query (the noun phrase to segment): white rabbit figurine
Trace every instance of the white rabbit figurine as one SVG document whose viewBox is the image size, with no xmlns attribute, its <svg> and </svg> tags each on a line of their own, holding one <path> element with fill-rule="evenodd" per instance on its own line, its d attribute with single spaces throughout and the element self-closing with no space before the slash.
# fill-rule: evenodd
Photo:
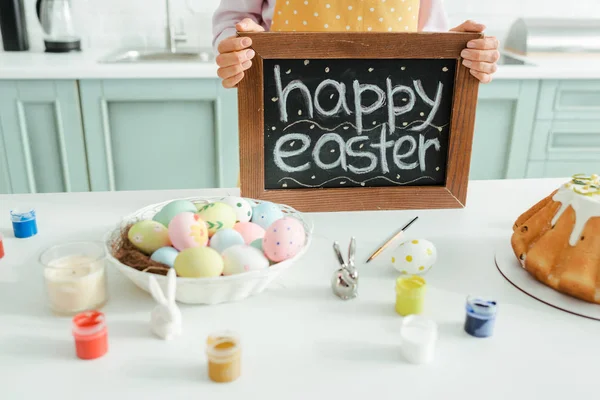
<svg viewBox="0 0 600 400">
<path fill-rule="evenodd" d="M 149 285 L 151 294 L 158 304 L 153 310 L 151 314 L 151 327 L 153 332 L 162 339 L 166 340 L 170 340 L 182 333 L 182 318 L 180 310 L 175 302 L 176 288 L 176 271 L 172 267 L 167 274 L 168 281 L 167 292 L 166 299 L 156 279 L 152 274 L 149 278 Z"/>
</svg>

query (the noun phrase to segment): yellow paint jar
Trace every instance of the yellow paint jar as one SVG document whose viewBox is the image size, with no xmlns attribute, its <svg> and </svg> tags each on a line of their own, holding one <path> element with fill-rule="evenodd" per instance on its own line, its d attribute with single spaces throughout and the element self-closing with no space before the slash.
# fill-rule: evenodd
<svg viewBox="0 0 600 400">
<path fill-rule="evenodd" d="M 426 281 L 420 276 L 413 275 L 411 276 L 402 276 L 396 279 L 396 302 L 395 309 L 398 314 L 403 316 L 422 313 L 423 309 L 426 286 Z"/>
<path fill-rule="evenodd" d="M 237 335 L 230 332 L 210 335 L 207 339 L 207 347 L 206 352 L 208 360 L 208 375 L 211 380 L 215 382 L 222 383 L 231 382 L 237 379 L 241 374 L 241 344 Z"/>
</svg>

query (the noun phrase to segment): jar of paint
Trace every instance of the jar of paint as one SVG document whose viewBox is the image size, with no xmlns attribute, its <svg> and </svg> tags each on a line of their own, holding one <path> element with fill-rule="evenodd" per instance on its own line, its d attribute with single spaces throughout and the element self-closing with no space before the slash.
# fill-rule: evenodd
<svg viewBox="0 0 600 400">
<path fill-rule="evenodd" d="M 41 254 L 40 261 L 44 268 L 45 285 L 50 308 L 56 315 L 74 315 L 82 311 L 100 309 L 107 301 L 107 278 L 104 249 L 101 243 L 91 242 L 72 242 L 51 247 Z"/>
<path fill-rule="evenodd" d="M 108 350 L 108 333 L 104 314 L 98 311 L 94 310 L 77 314 L 72 321 L 72 333 L 75 340 L 76 353 L 78 358 L 88 360 L 95 359 L 103 356 Z"/>
<path fill-rule="evenodd" d="M 435 349 L 438 336 L 437 324 L 434 321 L 420 315 L 409 315 L 403 319 L 400 333 L 402 353 L 406 360 L 414 364 L 425 364 L 431 362 L 434 357 Z"/>
<path fill-rule="evenodd" d="M 241 373 L 241 344 L 238 336 L 232 332 L 221 333 L 210 335 L 207 340 L 207 348 L 206 352 L 208 360 L 208 376 L 213 382 L 224 383 L 231 382 L 237 379 Z"/>
<path fill-rule="evenodd" d="M 27 208 L 15 209 L 10 210 L 11 221 L 12 223 L 14 236 L 17 238 L 28 238 L 36 235 L 38 232 L 36 217 L 36 213 L 34 209 L 26 207 Z"/>
<path fill-rule="evenodd" d="M 479 297 L 469 296 L 468 295 L 466 303 L 466 317 L 464 329 L 471 336 L 482 338 L 488 337 L 492 335 L 494 329 L 497 311 L 497 305 L 496 301 L 484 299 Z"/>
<path fill-rule="evenodd" d="M 396 281 L 396 300 L 395 309 L 398 314 L 404 316 L 414 314 L 420 314 L 423 310 L 426 286 L 426 282 L 423 277 L 414 275 L 409 276 L 400 276 Z"/>
</svg>

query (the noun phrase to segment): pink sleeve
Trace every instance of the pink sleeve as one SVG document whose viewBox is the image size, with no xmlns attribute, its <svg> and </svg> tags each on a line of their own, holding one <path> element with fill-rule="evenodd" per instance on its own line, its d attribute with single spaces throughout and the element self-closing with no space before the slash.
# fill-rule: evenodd
<svg viewBox="0 0 600 400">
<path fill-rule="evenodd" d="M 421 0 L 419 18 L 419 31 L 430 32 L 444 32 L 449 30 L 447 17 L 444 9 L 443 0 Z"/>
<path fill-rule="evenodd" d="M 220 42 L 226 38 L 235 35 L 236 32 L 235 25 L 245 18 L 250 18 L 258 24 L 264 25 L 262 18 L 262 12 L 263 4 L 267 0 L 221 0 L 220 4 L 213 15 L 212 24 L 213 39 L 212 43 L 215 54 L 218 54 L 217 48 Z"/>
</svg>

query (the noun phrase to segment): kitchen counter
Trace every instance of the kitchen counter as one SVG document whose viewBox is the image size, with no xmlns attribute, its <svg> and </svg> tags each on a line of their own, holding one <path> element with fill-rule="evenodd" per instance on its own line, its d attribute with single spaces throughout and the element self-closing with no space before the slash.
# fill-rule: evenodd
<svg viewBox="0 0 600 400">
<path fill-rule="evenodd" d="M 69 318 L 53 317 L 47 309 L 38 255 L 51 244 L 74 240 L 100 240 L 122 217 L 145 205 L 184 196 L 216 195 L 204 190 L 76 193 L 0 196 L 0 229 L 5 237 L 6 257 L 0 261 L 0 369 L 2 400 L 45 398 L 50 393 L 53 398 L 97 400 L 116 399 L 180 399 L 201 398 L 237 400 L 254 393 L 263 400 L 321 398 L 362 399 L 391 399 L 504 400 L 509 398 L 554 400 L 593 398 L 597 390 L 597 361 L 600 357 L 600 323 L 556 310 L 522 293 L 501 276 L 494 263 L 495 250 L 510 241 L 514 219 L 567 179 L 470 181 L 466 209 L 308 214 L 315 224 L 314 239 L 306 255 L 266 292 L 240 302 L 213 306 L 182 305 L 183 335 L 168 343 L 153 337 L 149 330 L 149 315 L 155 304 L 150 295 L 140 290 L 113 268 L 109 269 L 109 301 L 103 310 L 108 320 L 109 352 L 101 359 L 83 362 L 75 357 Z M 400 356 L 398 330 L 402 319 L 394 311 L 394 280 L 397 275 L 383 256 L 367 266 L 359 262 L 359 298 L 343 302 L 331 293 L 329 282 L 332 273 L 338 266 L 331 246 L 335 239 L 345 248 L 353 234 L 357 238 L 357 260 L 363 260 L 394 231 L 416 214 L 421 218 L 407 230 L 407 238 L 425 238 L 437 245 L 438 261 L 425 276 L 428 286 L 425 314 L 438 323 L 440 335 L 434 361 L 428 365 L 414 366 Z M 232 384 L 213 384 L 206 376 L 205 339 L 210 332 L 232 328 L 241 335 L 243 350 L 242 377 Z M 499 312 L 494 335 L 484 339 L 471 338 L 463 331 L 465 298 L 469 294 L 491 296 L 499 302 Z M 39 235 L 28 239 L 13 239 L 8 216 L 10 207 L 29 205 L 37 208 Z"/>
<path fill-rule="evenodd" d="M 100 58 L 114 51 L 114 49 L 86 49 L 80 53 L 64 54 L 51 54 L 40 52 L 28 52 L 18 53 L 0 52 L 0 79 L 94 79 L 149 78 L 160 79 L 165 78 L 217 78 L 217 65 L 213 62 L 202 63 L 178 62 L 155 63 L 109 64 L 98 63 Z M 499 68 L 494 79 L 600 79 L 600 56 L 579 57 L 575 55 L 566 55 L 559 57 L 533 57 L 528 59 L 536 65 L 499 65 Z"/>
</svg>

